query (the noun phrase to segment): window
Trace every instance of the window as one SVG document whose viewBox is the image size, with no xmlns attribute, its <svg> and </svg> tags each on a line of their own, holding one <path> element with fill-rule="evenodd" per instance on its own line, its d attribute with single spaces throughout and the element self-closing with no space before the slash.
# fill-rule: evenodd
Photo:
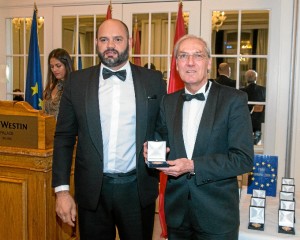
<svg viewBox="0 0 300 240">
<path fill-rule="evenodd" d="M 236 80 L 236 88 L 247 92 L 249 101 L 249 110 L 251 114 L 253 129 L 254 143 L 257 145 L 263 145 L 263 140 L 265 117 L 266 97 L 267 75 L 268 45 L 269 15 L 269 10 L 243 11 L 213 11 L 212 15 L 212 19 L 216 19 L 217 27 L 212 27 L 211 45 L 213 62 L 211 74 L 211 78 L 216 79 L 218 75 L 218 67 L 220 63 L 227 62 L 231 69 L 231 73 L 230 78 Z M 250 86 L 250 79 L 246 80 L 246 72 L 253 69 L 257 74 L 256 80 Z"/>
<path fill-rule="evenodd" d="M 68 51 L 74 62 L 74 66 L 76 70 L 86 68 L 94 65 L 99 63 L 98 57 L 96 51 L 95 45 L 96 31 L 97 27 L 106 19 L 106 15 L 87 15 L 65 16 L 62 17 L 62 47 Z"/>
<path fill-rule="evenodd" d="M 30 40 L 31 28 L 32 16 L 30 17 L 12 18 L 6 19 L 6 37 L 7 41 L 6 63 L 8 67 L 8 78 L 9 84 L 7 84 L 7 100 L 13 100 L 14 96 L 18 96 L 20 95 L 24 97 L 26 78 L 28 56 L 28 52 Z M 39 47 L 41 63 L 42 76 L 44 76 L 43 66 L 44 64 L 44 18 L 38 18 L 38 35 Z"/>
</svg>

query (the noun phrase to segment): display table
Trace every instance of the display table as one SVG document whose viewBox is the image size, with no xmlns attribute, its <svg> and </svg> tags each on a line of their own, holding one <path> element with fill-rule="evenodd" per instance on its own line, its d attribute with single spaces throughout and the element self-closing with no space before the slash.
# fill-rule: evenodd
<svg viewBox="0 0 300 240">
<path fill-rule="evenodd" d="M 240 204 L 240 225 L 239 240 L 287 240 L 285 239 L 294 240 L 300 240 L 300 208 L 299 204 L 300 200 L 300 192 L 296 192 L 296 209 L 295 214 L 296 218 L 295 231 L 295 235 L 288 234 L 278 233 L 278 216 L 279 198 L 279 194 L 275 197 L 267 197 L 266 201 L 265 224 L 264 231 L 261 231 L 248 229 L 249 217 L 249 208 L 251 195 L 247 193 L 247 188 L 243 187 L 241 195 Z"/>
</svg>

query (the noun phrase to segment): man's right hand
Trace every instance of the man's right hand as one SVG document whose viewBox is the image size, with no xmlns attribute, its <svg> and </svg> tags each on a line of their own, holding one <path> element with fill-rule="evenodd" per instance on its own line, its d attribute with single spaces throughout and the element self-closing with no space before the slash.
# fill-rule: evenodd
<svg viewBox="0 0 300 240">
<path fill-rule="evenodd" d="M 56 193 L 56 212 L 63 222 L 73 227 L 75 226 L 76 214 L 76 206 L 75 202 L 73 198 L 70 194 L 69 191 L 61 191 Z"/>
</svg>

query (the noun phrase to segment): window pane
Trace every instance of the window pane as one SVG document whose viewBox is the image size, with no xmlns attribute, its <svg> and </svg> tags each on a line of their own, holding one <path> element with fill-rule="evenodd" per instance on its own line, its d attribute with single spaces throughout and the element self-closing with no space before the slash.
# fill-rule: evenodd
<svg viewBox="0 0 300 240">
<path fill-rule="evenodd" d="M 73 60 L 75 64 L 73 65 L 78 66 L 78 69 L 82 69 L 90 67 L 94 65 L 93 62 L 93 57 L 78 57 L 78 65 L 76 59 L 77 58 L 72 58 L 75 60 Z M 80 66 L 82 67 L 79 67 Z"/>
<path fill-rule="evenodd" d="M 168 13 L 154 13 L 156 14 L 152 14 L 151 35 L 151 54 L 166 54 L 168 51 L 167 46 L 168 48 Z"/>
<path fill-rule="evenodd" d="M 78 50 L 78 54 L 93 54 L 94 46 L 95 42 L 94 37 L 94 17 L 92 16 L 80 16 L 79 19 L 79 35 Z"/>
<path fill-rule="evenodd" d="M 242 29 L 241 34 L 241 51 L 243 50 L 247 52 L 247 54 L 267 55 L 268 51 L 268 37 L 269 15 L 269 11 L 242 11 L 242 16 L 241 14 L 242 19 L 241 26 Z M 244 33 L 247 33 L 251 36 L 245 36 Z"/>
<path fill-rule="evenodd" d="M 213 11 L 212 16 L 212 40 L 211 47 L 212 54 L 237 54 L 237 45 L 238 37 L 237 33 L 238 29 L 238 11 Z"/>
<path fill-rule="evenodd" d="M 41 20 L 41 18 L 38 18 L 38 38 L 39 50 L 40 54 L 42 54 L 43 56 L 44 52 L 44 24 L 41 23 L 45 21 Z M 42 63 L 41 66 L 43 66 Z M 40 20 L 40 24 L 39 22 Z"/>
<path fill-rule="evenodd" d="M 12 89 L 20 89 L 23 93 L 24 91 L 24 81 L 25 83 L 24 74 L 24 59 L 23 57 L 15 56 L 13 58 L 13 64 L 12 69 L 13 67 L 12 76 L 13 85 Z"/>
<path fill-rule="evenodd" d="M 13 52 L 12 54 L 24 54 L 24 19 L 22 18 L 14 18 L 12 21 L 12 38 L 13 42 L 12 46 Z"/>
<path fill-rule="evenodd" d="M 33 19 L 29 18 L 26 18 L 25 23 L 26 33 L 25 31 L 26 35 L 26 53 L 28 56 L 29 48 L 30 41 L 31 31 L 31 20 Z"/>
<path fill-rule="evenodd" d="M 75 54 L 75 44 L 74 39 L 75 41 L 76 25 L 76 17 L 68 16 L 66 16 L 62 18 L 62 48 L 63 48 L 70 54 Z"/>
</svg>

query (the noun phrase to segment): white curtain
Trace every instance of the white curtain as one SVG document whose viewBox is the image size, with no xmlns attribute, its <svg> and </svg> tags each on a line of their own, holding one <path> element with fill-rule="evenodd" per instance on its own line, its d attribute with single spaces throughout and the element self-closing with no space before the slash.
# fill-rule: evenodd
<svg viewBox="0 0 300 240">
<path fill-rule="evenodd" d="M 258 30 L 257 45 L 257 54 L 260 55 L 267 55 L 268 53 L 268 29 L 260 29 Z M 258 75 L 257 84 L 264 86 L 266 86 L 267 66 L 267 60 L 265 59 L 258 58 L 257 61 L 257 69 Z"/>
</svg>

